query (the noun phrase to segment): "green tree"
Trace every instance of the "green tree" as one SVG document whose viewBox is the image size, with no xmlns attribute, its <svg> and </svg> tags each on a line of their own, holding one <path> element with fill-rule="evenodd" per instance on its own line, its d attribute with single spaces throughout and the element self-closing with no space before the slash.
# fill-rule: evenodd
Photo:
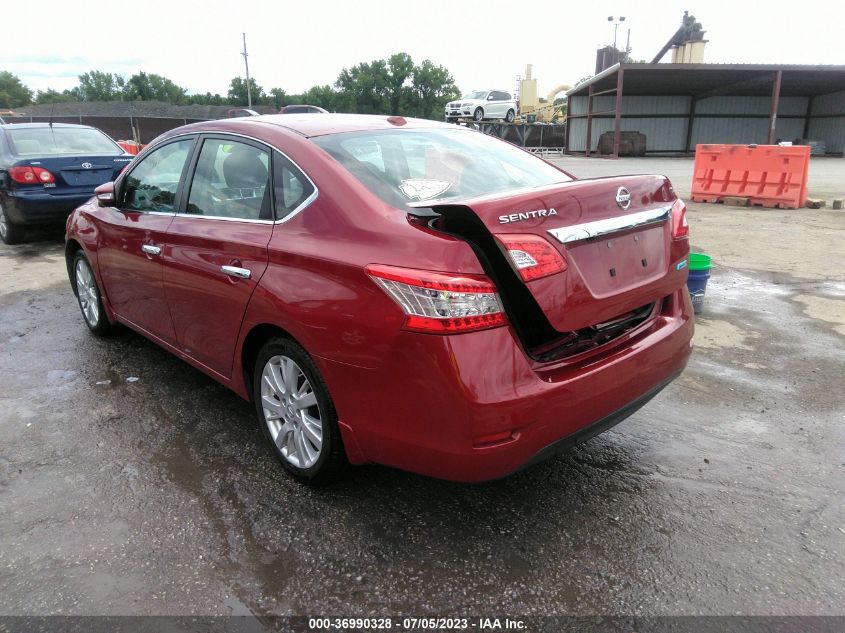
<svg viewBox="0 0 845 633">
<path fill-rule="evenodd" d="M 78 91 L 76 89 L 59 92 L 53 89 L 48 89 L 44 91 L 39 91 L 36 95 L 34 100 L 36 104 L 44 104 L 79 101 Z"/>
<path fill-rule="evenodd" d="M 218 94 L 213 94 L 208 92 L 204 94 L 198 94 L 188 95 L 186 98 L 186 104 L 209 105 L 227 105 L 228 103 L 227 99 Z"/>
<path fill-rule="evenodd" d="M 392 55 L 387 61 L 387 85 L 390 114 L 399 115 L 405 111 L 413 94 L 410 84 L 416 69 L 412 59 L 408 54 L 403 52 Z"/>
<path fill-rule="evenodd" d="M 412 58 L 405 53 L 396 53 L 386 60 L 378 60 L 343 69 L 335 83 L 336 91 L 332 94 L 334 110 L 348 112 L 405 115 L 412 115 L 425 118 L 441 118 L 446 102 L 460 95 L 448 70 L 426 59 L 418 66 L 414 64 Z M 328 101 L 329 94 L 322 94 L 323 99 Z"/>
<path fill-rule="evenodd" d="M 23 84 L 17 76 L 7 71 L 0 71 L 0 107 L 5 108 L 14 108 L 30 104 L 32 101 L 32 91 Z"/>
<path fill-rule="evenodd" d="M 302 103 L 321 107 L 329 111 L 337 111 L 338 99 L 338 92 L 328 85 L 316 86 L 311 88 L 300 97 L 299 102 Z"/>
<path fill-rule="evenodd" d="M 271 105 L 278 109 L 290 103 L 288 94 L 282 88 L 272 88 L 267 96 L 269 100 L 269 105 Z"/>
<path fill-rule="evenodd" d="M 435 64 L 426 58 L 420 65 L 415 67 L 412 84 L 414 97 L 413 102 L 413 113 L 416 117 L 438 119 L 442 118 L 444 109 L 447 102 L 460 97 L 460 93 L 457 88 L 453 78 L 446 68 Z"/>
<path fill-rule="evenodd" d="M 390 77 L 386 60 L 375 60 L 370 63 L 361 63 L 349 69 L 344 68 L 341 72 L 335 85 L 340 92 L 339 102 L 343 104 L 344 111 L 369 114 L 386 114 L 390 110 L 388 82 Z"/>
<path fill-rule="evenodd" d="M 187 91 L 176 84 L 168 78 L 155 74 L 147 74 L 142 71 L 130 77 L 126 82 L 123 92 L 125 100 L 138 100 L 145 101 L 154 100 L 177 104 L 184 103 Z"/>
<path fill-rule="evenodd" d="M 123 77 L 119 75 L 107 72 L 93 70 L 79 76 L 79 85 L 77 89 L 81 101 L 111 101 L 121 99 L 125 85 L 125 81 Z"/>
<path fill-rule="evenodd" d="M 240 106 L 248 106 L 248 96 L 247 83 L 242 77 L 236 77 L 231 80 L 228 92 L 228 98 L 231 105 Z M 252 104 L 254 105 L 263 104 L 267 99 L 262 87 L 258 86 L 254 78 L 250 78 L 249 85 L 251 90 Z"/>
</svg>

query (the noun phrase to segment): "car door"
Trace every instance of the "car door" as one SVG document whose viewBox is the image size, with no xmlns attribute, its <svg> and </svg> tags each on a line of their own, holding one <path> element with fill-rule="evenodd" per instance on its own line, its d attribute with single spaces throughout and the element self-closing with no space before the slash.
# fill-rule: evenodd
<svg viewBox="0 0 845 633">
<path fill-rule="evenodd" d="M 174 217 L 176 204 L 196 138 L 190 136 L 176 138 L 161 145 L 139 160 L 119 183 L 115 206 L 104 209 L 99 224 L 98 267 L 108 299 L 116 314 L 131 325 L 171 345 L 176 343 L 175 333 L 165 297 L 162 282 L 162 255 L 165 243 L 165 235 Z"/>
<path fill-rule="evenodd" d="M 485 109 L 485 117 L 493 119 L 499 118 L 497 96 L 498 93 L 496 91 L 492 91 L 488 94 Z"/>
<path fill-rule="evenodd" d="M 504 118 L 506 117 L 509 110 L 512 109 L 516 112 L 515 104 L 513 103 L 512 94 L 505 92 L 499 92 L 502 101 L 501 104 L 501 117 Z"/>
<path fill-rule="evenodd" d="M 166 250 L 164 254 L 164 287 L 180 350 L 224 378 L 230 378 L 235 347 L 242 319 L 249 300 L 267 266 L 268 258 L 267 246 L 274 227 L 273 195 L 269 180 L 272 166 L 270 147 L 254 141 L 225 135 L 204 135 L 189 169 L 190 174 L 180 209 L 168 229 Z"/>
<path fill-rule="evenodd" d="M 507 95 L 501 91 L 494 91 L 495 101 L 495 116 L 498 118 L 504 118 L 507 112 L 508 104 L 506 99 Z"/>
</svg>

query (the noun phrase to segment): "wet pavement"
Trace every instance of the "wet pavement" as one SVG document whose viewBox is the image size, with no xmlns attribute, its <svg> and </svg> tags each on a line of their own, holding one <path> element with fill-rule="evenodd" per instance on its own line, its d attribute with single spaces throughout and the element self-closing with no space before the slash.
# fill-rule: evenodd
<svg viewBox="0 0 845 633">
<path fill-rule="evenodd" d="M 0 251 L 0 614 L 515 614 L 842 614 L 845 609 L 845 396 L 845 332 L 835 319 L 845 313 L 845 280 L 815 280 L 716 266 L 696 335 L 696 351 L 685 374 L 629 420 L 566 455 L 500 481 L 474 486 L 452 484 L 375 466 L 356 468 L 350 480 L 316 491 L 285 477 L 264 444 L 249 404 L 132 331 L 102 340 L 88 334 L 66 280 L 60 237 L 47 235 L 32 243 Z"/>
</svg>

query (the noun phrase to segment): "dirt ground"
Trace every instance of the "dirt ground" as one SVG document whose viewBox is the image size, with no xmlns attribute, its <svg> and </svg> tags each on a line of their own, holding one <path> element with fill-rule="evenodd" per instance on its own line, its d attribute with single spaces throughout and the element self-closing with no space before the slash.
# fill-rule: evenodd
<svg viewBox="0 0 845 633">
<path fill-rule="evenodd" d="M 500 481 L 478 486 L 455 485 L 374 466 L 358 468 L 350 480 L 320 491 L 301 487 L 282 474 L 264 444 L 249 404 L 133 332 L 96 340 L 86 329 L 67 282 L 60 233 L 39 234 L 29 243 L 0 251 L 0 614 L 160 614 L 453 615 L 468 614 L 684 615 L 845 615 L 845 395 L 845 272 L 842 265 L 845 212 L 744 210 L 693 204 L 690 212 L 693 247 L 715 257 L 703 314 L 697 319 L 694 354 L 683 376 L 627 421 L 567 454 Z M 570 159 L 581 176 L 611 162 Z"/>
</svg>

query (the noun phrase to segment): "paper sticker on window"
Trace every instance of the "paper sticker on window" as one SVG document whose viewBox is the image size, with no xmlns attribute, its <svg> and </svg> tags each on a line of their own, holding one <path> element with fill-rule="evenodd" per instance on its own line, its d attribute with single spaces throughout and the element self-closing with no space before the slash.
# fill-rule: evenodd
<svg viewBox="0 0 845 633">
<path fill-rule="evenodd" d="M 405 179 L 399 185 L 400 191 L 409 199 L 425 200 L 433 198 L 444 192 L 450 187 L 450 183 L 442 180 L 422 179 Z"/>
</svg>

